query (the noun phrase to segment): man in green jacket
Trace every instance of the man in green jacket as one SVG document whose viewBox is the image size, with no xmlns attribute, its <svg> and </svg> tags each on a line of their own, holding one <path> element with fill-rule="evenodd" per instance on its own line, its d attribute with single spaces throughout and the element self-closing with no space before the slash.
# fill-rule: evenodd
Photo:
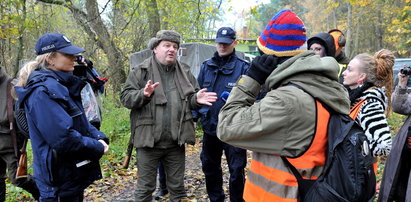
<svg viewBox="0 0 411 202">
<path fill-rule="evenodd" d="M 11 79 L 7 74 L 4 69 L 4 68 L 0 66 L 0 201 L 5 201 L 6 197 L 6 185 L 5 181 L 7 176 L 8 176 L 10 182 L 16 186 L 20 187 L 32 194 L 33 198 L 38 200 L 40 195 L 39 191 L 35 183 L 33 178 L 29 175 L 26 177 L 16 179 L 16 174 L 17 170 L 19 153 L 17 151 L 21 145 L 18 143 L 21 138 L 18 137 L 16 133 L 16 126 L 14 120 L 13 111 L 13 106 L 9 106 L 14 104 L 14 102 L 10 91 L 13 86 Z M 13 120 L 10 120 L 11 117 Z M 12 127 L 9 125 L 12 124 Z"/>
<path fill-rule="evenodd" d="M 134 145 L 137 149 L 137 171 L 138 178 L 135 196 L 135 201 L 152 201 L 152 195 L 156 186 L 157 166 L 161 160 L 165 170 L 167 185 L 171 201 L 179 201 L 186 198 L 184 183 L 185 157 L 185 144 L 195 144 L 195 133 L 191 110 L 199 109 L 204 104 L 209 105 L 217 99 L 216 94 L 203 89 L 199 90 L 198 85 L 188 66 L 176 60 L 177 53 L 180 43 L 180 34 L 170 30 L 161 30 L 150 41 L 148 45 L 149 49 L 153 50 L 153 55 L 138 66 L 133 68 L 130 72 L 121 95 L 121 101 L 123 105 L 131 110 L 131 132 L 134 136 Z"/>
<path fill-rule="evenodd" d="M 217 135 L 221 140 L 237 147 L 253 151 L 252 160 L 245 186 L 244 197 L 245 201 L 259 201 L 263 199 L 267 201 L 297 200 L 298 194 L 298 186 L 294 186 L 296 182 L 287 184 L 288 180 L 282 181 L 277 179 L 291 176 L 291 180 L 295 178 L 279 156 L 292 157 L 299 157 L 309 148 L 316 132 L 317 105 L 314 98 L 337 112 L 344 114 L 349 114 L 350 104 L 347 91 L 338 81 L 338 74 L 339 68 L 337 62 L 331 57 L 321 57 L 310 51 L 306 52 L 304 45 L 306 41 L 305 28 L 303 22 L 291 10 L 285 9 L 275 15 L 257 40 L 257 44 L 262 54 L 254 59 L 248 72 L 237 81 L 219 115 Z M 309 178 L 322 172 L 322 167 L 307 167 L 303 176 Z M 255 102 L 263 82 L 270 89 L 260 102 Z M 310 161 L 306 165 L 312 165 Z"/>
</svg>

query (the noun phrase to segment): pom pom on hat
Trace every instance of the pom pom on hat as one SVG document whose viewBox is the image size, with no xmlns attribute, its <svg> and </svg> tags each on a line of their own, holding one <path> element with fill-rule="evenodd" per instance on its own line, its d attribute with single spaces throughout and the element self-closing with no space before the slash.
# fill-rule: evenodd
<svg viewBox="0 0 411 202">
<path fill-rule="evenodd" d="M 284 9 L 275 15 L 270 21 L 260 36 L 257 40 L 257 44 L 260 50 L 266 54 L 271 55 L 275 55 L 279 57 L 290 56 L 294 56 L 307 50 L 305 45 L 306 39 L 306 30 L 304 24 L 300 18 L 294 13 L 289 9 Z"/>
</svg>

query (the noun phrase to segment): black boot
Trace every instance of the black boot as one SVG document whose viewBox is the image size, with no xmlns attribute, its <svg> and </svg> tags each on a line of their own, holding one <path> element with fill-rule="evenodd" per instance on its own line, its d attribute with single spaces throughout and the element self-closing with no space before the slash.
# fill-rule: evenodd
<svg viewBox="0 0 411 202">
<path fill-rule="evenodd" d="M 22 179 L 18 179 L 15 181 L 23 180 L 27 180 L 24 182 L 19 181 L 21 182 L 16 185 L 22 188 L 31 194 L 34 199 L 38 201 L 39 201 L 40 194 L 36 184 L 33 179 L 34 178 L 28 177 L 30 178 Z"/>
</svg>

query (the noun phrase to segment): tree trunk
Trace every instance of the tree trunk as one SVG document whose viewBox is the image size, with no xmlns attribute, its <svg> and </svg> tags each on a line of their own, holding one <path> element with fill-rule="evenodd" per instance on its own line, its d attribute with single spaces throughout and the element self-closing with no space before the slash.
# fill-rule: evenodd
<svg viewBox="0 0 411 202">
<path fill-rule="evenodd" d="M 160 18 L 159 12 L 156 0 L 149 0 L 147 7 L 147 15 L 149 18 L 149 32 L 148 32 L 150 37 L 155 37 L 157 32 L 161 29 Z"/>
<path fill-rule="evenodd" d="M 377 11 L 377 23 L 373 24 L 375 25 L 376 36 L 375 34 L 376 40 L 375 46 L 376 45 L 375 49 L 378 50 L 382 49 L 383 45 L 383 27 L 382 29 L 383 21 L 382 23 L 383 19 L 382 13 L 380 9 L 376 9 Z M 380 5 L 382 4 L 378 3 L 379 6 L 382 6 Z"/>
<path fill-rule="evenodd" d="M 120 92 L 120 84 L 125 82 L 126 77 L 123 66 L 124 66 L 124 57 L 122 53 L 113 41 L 107 29 L 102 20 L 98 9 L 98 5 L 96 0 L 87 0 L 86 3 L 87 17 L 86 15 L 87 20 L 90 24 L 91 27 L 97 36 L 97 40 L 94 34 L 90 34 L 89 33 L 90 37 L 94 36 L 94 38 L 98 43 L 100 47 L 106 54 L 108 58 L 108 63 L 109 67 L 108 67 L 111 83 L 113 85 L 113 89 L 115 93 Z"/>
<path fill-rule="evenodd" d="M 76 21 L 76 23 L 82 27 L 89 37 L 91 39 L 102 49 L 107 56 L 109 65 L 108 69 L 109 71 L 109 81 L 113 88 L 114 93 L 119 93 L 121 89 L 120 88 L 121 83 L 124 83 L 126 78 L 124 67 L 125 59 L 123 54 L 112 40 L 112 39 L 107 29 L 102 20 L 98 9 L 98 5 L 96 0 L 86 0 L 86 6 L 87 14 L 82 11 L 78 8 L 74 7 L 72 3 L 67 4 L 65 1 L 57 0 L 39 0 L 39 1 L 52 4 L 62 5 L 68 8 L 72 13 L 73 17 Z M 119 105 L 119 99 L 118 102 Z"/>
<path fill-rule="evenodd" d="M 362 21 L 361 20 L 363 19 L 362 16 L 364 9 L 364 7 L 361 7 L 360 10 L 359 15 L 357 17 L 358 20 L 356 26 L 354 39 L 354 46 L 352 52 L 351 50 L 352 56 L 351 58 L 358 53 L 359 47 L 360 30 Z"/>
<path fill-rule="evenodd" d="M 347 17 L 347 29 L 345 37 L 346 38 L 346 42 L 345 51 L 346 55 L 350 58 L 352 58 L 351 51 L 351 47 L 350 49 L 351 43 L 351 38 L 352 18 L 352 7 L 350 3 L 347 3 L 348 8 Z"/>
<path fill-rule="evenodd" d="M 19 25 L 18 32 L 19 33 L 18 40 L 18 47 L 17 54 L 16 63 L 14 67 L 13 74 L 9 76 L 15 77 L 17 74 L 20 68 L 20 61 L 23 57 L 24 43 L 23 37 L 25 29 L 25 23 L 27 14 L 26 5 L 26 0 L 21 0 L 22 4 L 22 17 L 21 21 Z"/>
</svg>

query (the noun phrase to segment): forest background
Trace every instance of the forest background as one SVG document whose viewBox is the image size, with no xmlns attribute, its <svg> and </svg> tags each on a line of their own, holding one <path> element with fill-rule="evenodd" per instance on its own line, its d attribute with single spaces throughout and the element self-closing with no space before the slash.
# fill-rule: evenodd
<svg viewBox="0 0 411 202">
<path fill-rule="evenodd" d="M 129 135 L 128 110 L 119 105 L 119 94 L 129 72 L 129 55 L 147 48 L 147 41 L 162 29 L 172 29 L 182 34 L 182 42 L 202 42 L 208 38 L 211 43 L 219 26 L 229 26 L 235 28 L 241 43 L 248 43 L 247 39 L 256 39 L 270 19 L 281 9 L 290 8 L 304 21 L 307 31 L 307 37 L 336 28 L 344 31 L 347 42 L 345 52 L 351 58 L 357 54 L 365 52 L 372 54 L 383 48 L 391 49 L 397 58 L 411 58 L 411 0 L 298 0 L 267 0 L 262 3 L 257 3 L 248 9 L 236 10 L 228 5 L 236 4 L 236 0 L 1 0 L 0 9 L 0 62 L 8 74 L 14 77 L 25 62 L 35 58 L 34 47 L 37 38 L 48 32 L 57 32 L 66 34 L 73 44 L 86 49 L 84 56 L 92 61 L 99 74 L 109 78 L 106 88 L 102 131 L 111 138 L 111 153 L 103 159 L 102 165 L 106 177 L 117 175 L 126 175 L 124 171 L 116 171 L 123 158 Z M 390 124 L 394 134 L 404 118 L 395 114 L 390 119 Z M 21 198 L 21 190 L 7 186 L 15 196 L 8 196 L 8 200 L 14 201 Z M 226 12 L 234 13 L 234 17 L 227 18 Z M 245 26 L 248 32 L 242 31 Z"/>
</svg>

